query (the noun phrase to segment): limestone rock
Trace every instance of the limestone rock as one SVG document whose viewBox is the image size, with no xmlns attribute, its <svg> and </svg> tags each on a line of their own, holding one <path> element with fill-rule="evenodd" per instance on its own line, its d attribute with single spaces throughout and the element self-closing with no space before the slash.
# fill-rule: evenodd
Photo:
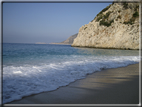
<svg viewBox="0 0 142 107">
<path fill-rule="evenodd" d="M 114 3 L 108 6 L 99 13 L 92 21 L 85 25 L 80 28 L 77 36 L 74 40 L 72 46 L 85 47 L 103 48 L 107 48 L 126 49 L 139 49 L 139 37 L 140 39 L 139 32 L 139 3 L 130 3 L 125 2 L 121 3 Z"/>
</svg>

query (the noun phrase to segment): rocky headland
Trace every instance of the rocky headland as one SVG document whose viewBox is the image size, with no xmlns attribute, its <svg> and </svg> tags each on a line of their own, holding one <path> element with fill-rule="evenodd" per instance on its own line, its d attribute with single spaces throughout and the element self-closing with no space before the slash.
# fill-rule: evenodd
<svg viewBox="0 0 142 107">
<path fill-rule="evenodd" d="M 78 34 L 78 33 L 71 36 L 66 40 L 60 43 L 67 44 L 72 44 L 75 38 L 76 38 Z"/>
<path fill-rule="evenodd" d="M 105 8 L 99 13 L 97 15 L 92 21 L 85 25 L 80 28 L 77 36 L 74 40 L 72 46 L 79 47 L 84 47 L 103 48 L 122 49 L 139 49 L 139 37 L 140 39 L 139 32 L 139 3 L 136 3 L 120 2 L 118 3 L 113 3 Z"/>
<path fill-rule="evenodd" d="M 66 45 L 64 44 L 69 45 L 71 45 L 76 37 L 77 37 L 78 33 L 76 34 L 75 34 L 71 36 L 64 41 L 59 43 L 50 43 L 53 44 L 61 44 Z"/>
</svg>

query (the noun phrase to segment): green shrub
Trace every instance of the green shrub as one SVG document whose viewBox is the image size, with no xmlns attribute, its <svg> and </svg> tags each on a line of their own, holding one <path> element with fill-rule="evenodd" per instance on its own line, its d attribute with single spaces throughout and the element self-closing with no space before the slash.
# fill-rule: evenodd
<svg viewBox="0 0 142 107">
<path fill-rule="evenodd" d="M 138 18 L 139 14 L 137 11 L 133 14 L 133 15 L 131 19 L 127 22 L 124 22 L 124 24 L 132 24 L 130 25 L 134 24 L 134 22 L 137 16 Z"/>
<path fill-rule="evenodd" d="M 129 21 L 128 22 L 124 22 L 124 24 L 131 24 L 132 26 L 133 22 Z"/>
<path fill-rule="evenodd" d="M 104 17 L 106 20 L 109 16 L 111 12 L 110 11 L 105 14 L 107 15 L 104 15 Z"/>
<path fill-rule="evenodd" d="M 115 20 L 111 20 L 110 23 L 113 23 L 114 21 Z"/>
<path fill-rule="evenodd" d="M 123 5 L 124 9 L 128 9 L 128 3 L 124 2 L 123 1 Z"/>
<path fill-rule="evenodd" d="M 136 18 L 134 17 L 133 17 L 129 20 L 132 22 L 134 22 Z"/>
<path fill-rule="evenodd" d="M 109 9 L 111 5 L 111 4 L 105 8 L 100 12 L 96 15 L 98 16 Z"/>
<path fill-rule="evenodd" d="M 124 24 L 130 24 L 130 25 L 134 24 L 135 18 L 136 17 L 132 17 L 128 22 L 124 22 Z"/>
<path fill-rule="evenodd" d="M 111 12 L 110 11 L 106 13 L 106 15 L 101 14 L 97 17 L 96 21 L 99 21 L 101 19 L 108 19 L 109 16 Z"/>
<path fill-rule="evenodd" d="M 137 11 L 139 9 L 139 5 L 137 5 L 134 10 L 135 11 Z"/>
<path fill-rule="evenodd" d="M 116 3 L 114 2 L 113 0 L 112 4 Z"/>
<path fill-rule="evenodd" d="M 109 27 L 111 24 L 112 22 L 113 24 L 114 20 L 109 21 L 111 22 L 106 22 L 103 20 L 101 20 L 100 23 L 100 25 L 103 25 Z"/>
<path fill-rule="evenodd" d="M 84 29 L 85 30 L 87 27 L 84 28 Z"/>
<path fill-rule="evenodd" d="M 140 14 L 136 11 L 133 15 L 133 17 L 138 17 L 139 15 Z"/>
<path fill-rule="evenodd" d="M 108 10 L 112 4 L 111 4 L 105 8 L 95 16 L 99 16 L 99 19 L 97 17 L 97 20 L 99 20 L 101 19 L 101 16 L 100 15 L 104 12 Z M 96 17 L 95 17 L 91 22 L 94 20 L 95 20 Z"/>
<path fill-rule="evenodd" d="M 101 15 L 95 20 L 98 21 L 104 17 Z"/>
</svg>

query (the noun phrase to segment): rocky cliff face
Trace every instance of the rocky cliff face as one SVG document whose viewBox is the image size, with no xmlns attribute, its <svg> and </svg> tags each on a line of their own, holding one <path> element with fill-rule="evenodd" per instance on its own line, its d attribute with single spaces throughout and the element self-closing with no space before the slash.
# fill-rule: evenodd
<svg viewBox="0 0 142 107">
<path fill-rule="evenodd" d="M 79 29 L 79 32 L 72 45 L 73 46 L 85 47 L 104 48 L 108 48 L 127 49 L 139 49 L 139 3 L 128 3 L 125 2 L 121 3 L 114 3 L 110 5 L 101 11 L 92 21 L 87 24 L 83 26 Z"/>
</svg>

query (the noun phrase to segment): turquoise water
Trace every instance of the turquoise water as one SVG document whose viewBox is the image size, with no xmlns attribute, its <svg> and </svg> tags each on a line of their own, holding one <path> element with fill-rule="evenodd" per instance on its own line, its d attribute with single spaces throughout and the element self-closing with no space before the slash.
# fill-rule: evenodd
<svg viewBox="0 0 142 107">
<path fill-rule="evenodd" d="M 22 64 L 36 64 L 48 62 L 50 63 L 52 60 L 53 62 L 56 61 L 66 60 L 70 59 L 71 61 L 70 57 L 85 56 L 83 57 L 95 56 L 93 57 L 100 56 L 138 56 L 138 51 L 136 50 L 117 50 L 101 49 L 83 48 L 76 48 L 72 47 L 69 45 L 63 45 L 41 44 L 6 44 L 7 43 L 3 44 L 3 65 L 5 66 L 12 65 L 16 66 Z M 39 62 L 42 61 L 44 62 Z"/>
<path fill-rule="evenodd" d="M 139 57 L 139 51 L 137 50 L 122 50 L 104 49 L 84 48 L 80 48 L 72 47 L 69 45 L 63 45 L 41 44 L 24 44 L 4 43 L 3 46 L 3 99 L 3 103 L 11 102 L 12 101 L 17 99 L 21 99 L 23 96 L 27 96 L 33 94 L 39 93 L 45 91 L 49 91 L 54 90 L 61 86 L 65 86 L 69 84 L 71 82 L 76 81 L 74 80 L 85 78 L 85 77 L 88 73 L 90 74 L 97 71 L 101 71 L 102 69 L 113 68 L 121 67 L 126 66 L 130 64 L 134 64 L 139 62 L 140 58 Z"/>
</svg>

